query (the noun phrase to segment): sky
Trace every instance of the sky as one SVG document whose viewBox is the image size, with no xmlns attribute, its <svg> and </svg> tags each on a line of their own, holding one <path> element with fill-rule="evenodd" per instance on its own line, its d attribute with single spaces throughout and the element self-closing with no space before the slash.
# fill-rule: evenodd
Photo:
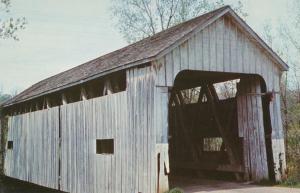
<svg viewBox="0 0 300 193">
<path fill-rule="evenodd" d="M 16 17 L 26 16 L 28 23 L 25 30 L 18 32 L 20 41 L 8 40 L 0 40 L 0 91 L 11 94 L 17 91 L 19 92 L 27 88 L 33 84 L 43 79 L 78 65 L 127 45 L 121 34 L 119 33 L 110 11 L 110 0 L 12 0 L 12 4 L 9 15 Z M 281 17 L 287 12 L 288 0 L 242 0 L 245 10 L 249 15 L 246 20 L 249 25 L 259 33 L 262 31 L 262 25 L 266 23 L 276 24 Z M 233 2 L 236 0 L 225 0 L 225 2 Z M 0 14 L 0 18 L 4 16 Z"/>
</svg>

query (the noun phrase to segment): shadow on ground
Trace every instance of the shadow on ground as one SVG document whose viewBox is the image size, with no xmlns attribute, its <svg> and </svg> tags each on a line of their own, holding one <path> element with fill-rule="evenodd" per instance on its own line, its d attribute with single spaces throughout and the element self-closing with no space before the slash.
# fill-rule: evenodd
<svg viewBox="0 0 300 193">
<path fill-rule="evenodd" d="M 59 191 L 41 187 L 33 184 L 28 183 L 13 179 L 5 177 L 1 178 L 0 179 L 0 193 L 64 193 Z"/>
</svg>

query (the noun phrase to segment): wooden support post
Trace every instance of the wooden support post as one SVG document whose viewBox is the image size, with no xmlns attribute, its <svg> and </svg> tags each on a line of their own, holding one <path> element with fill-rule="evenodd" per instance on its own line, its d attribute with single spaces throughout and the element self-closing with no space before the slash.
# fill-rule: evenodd
<svg viewBox="0 0 300 193">
<path fill-rule="evenodd" d="M 88 98 L 87 93 L 84 87 L 81 87 L 81 99 L 83 100 L 87 100 Z"/>
<path fill-rule="evenodd" d="M 110 79 L 106 79 L 104 83 L 103 91 L 103 95 L 109 95 L 114 93 L 113 90 L 112 86 L 111 81 Z"/>
<path fill-rule="evenodd" d="M 51 108 L 51 103 L 49 98 L 46 98 L 47 109 Z"/>
<path fill-rule="evenodd" d="M 29 112 L 29 105 L 28 104 L 24 104 L 24 112 L 22 113 L 26 113 Z"/>
<path fill-rule="evenodd" d="M 197 151 L 200 157 L 203 153 L 204 141 L 204 139 L 202 135 L 201 138 L 198 140 Z M 201 86 L 197 102 L 199 104 L 201 104 L 205 95 L 205 88 L 204 90 L 202 86 Z M 193 124 L 193 128 L 196 124 L 198 123 L 196 123 L 198 119 L 197 119 L 198 117 L 196 116 L 200 116 L 200 110 L 199 112 L 198 110 L 199 113 L 196 113 Z"/>
<path fill-rule="evenodd" d="M 202 102 L 205 95 L 205 90 L 202 85 L 201 87 L 198 99 L 198 104 Z"/>
<path fill-rule="evenodd" d="M 44 99 L 44 105 L 43 105 L 44 106 L 43 109 L 48 109 L 51 108 L 51 104 L 50 101 L 48 97 L 45 97 L 45 99 Z M 44 105 L 45 105 L 45 106 Z"/>
<path fill-rule="evenodd" d="M 29 103 L 29 112 L 32 112 L 32 103 Z"/>
<path fill-rule="evenodd" d="M 244 156 L 245 176 L 246 180 L 250 179 L 254 181 L 260 181 L 268 178 L 268 170 L 266 150 L 265 137 L 263 117 L 262 100 L 259 94 L 261 90 L 260 85 L 260 81 L 258 77 L 252 77 L 248 78 L 241 79 L 241 80 L 238 86 L 237 99 L 238 117 L 239 137 L 243 137 L 243 152 Z M 253 93 L 259 93 L 254 95 Z"/>
<path fill-rule="evenodd" d="M 65 93 L 63 93 L 62 96 L 62 104 L 65 105 L 68 103 L 67 98 Z"/>
</svg>

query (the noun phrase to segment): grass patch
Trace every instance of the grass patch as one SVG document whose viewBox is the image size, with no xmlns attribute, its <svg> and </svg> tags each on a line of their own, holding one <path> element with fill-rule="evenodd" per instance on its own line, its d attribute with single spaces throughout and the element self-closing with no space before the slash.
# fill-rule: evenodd
<svg viewBox="0 0 300 193">
<path fill-rule="evenodd" d="M 300 188 L 300 182 L 296 180 L 293 178 L 289 178 L 279 183 L 273 182 L 269 180 L 263 180 L 259 182 L 253 183 L 253 184 L 261 186 L 268 186 L 283 187 L 296 188 Z"/>
<path fill-rule="evenodd" d="M 285 187 L 296 188 L 300 188 L 300 182 L 294 179 L 289 178 L 279 184 L 279 186 Z"/>
</svg>

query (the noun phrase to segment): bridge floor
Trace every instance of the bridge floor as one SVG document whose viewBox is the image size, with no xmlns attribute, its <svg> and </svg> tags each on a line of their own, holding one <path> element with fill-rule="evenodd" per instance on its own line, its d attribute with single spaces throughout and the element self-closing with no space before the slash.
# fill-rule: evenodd
<svg viewBox="0 0 300 193">
<path fill-rule="evenodd" d="M 212 180 L 194 179 L 177 179 L 175 182 L 176 186 L 184 190 L 185 193 L 300 193 L 300 189 L 294 188 L 289 188 L 274 186 L 263 186 L 255 185 L 248 183 L 233 182 L 225 181 Z"/>
</svg>

